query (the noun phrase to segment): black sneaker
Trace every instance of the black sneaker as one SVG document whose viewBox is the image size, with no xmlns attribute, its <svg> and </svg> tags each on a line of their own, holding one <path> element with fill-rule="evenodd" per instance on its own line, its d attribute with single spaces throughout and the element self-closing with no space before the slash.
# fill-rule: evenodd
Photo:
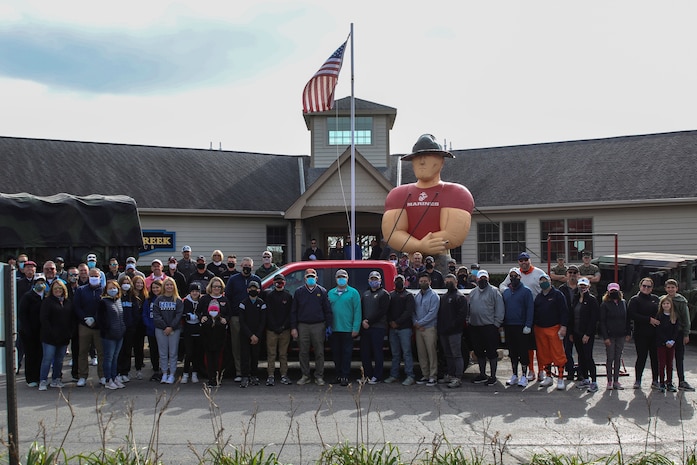
<svg viewBox="0 0 697 465">
<path fill-rule="evenodd" d="M 472 382 L 476 384 L 483 384 L 487 382 L 488 381 L 488 377 L 484 373 L 480 373 L 474 378 Z"/>
<path fill-rule="evenodd" d="M 489 376 L 486 383 L 488 385 L 495 385 L 497 382 L 497 378 L 493 376 Z"/>
<path fill-rule="evenodd" d="M 275 384 L 275 378 L 272 376 L 268 376 L 266 382 L 266 386 L 274 386 Z"/>
<path fill-rule="evenodd" d="M 249 385 L 249 378 L 247 377 L 243 377 L 240 382 L 240 388 L 247 388 Z"/>
<path fill-rule="evenodd" d="M 260 379 L 257 377 L 255 376 L 250 378 L 250 381 L 252 385 L 256 386 L 260 385 Z"/>
<path fill-rule="evenodd" d="M 340 382 L 339 384 L 344 387 L 348 386 L 349 382 L 349 379 L 347 378 L 340 378 Z"/>
<path fill-rule="evenodd" d="M 681 383 L 680 381 L 678 388 L 681 390 L 692 392 L 696 391 L 695 390 L 695 388 L 690 385 L 687 381 L 682 381 Z"/>
<path fill-rule="evenodd" d="M 416 384 L 423 385 L 428 383 L 429 379 L 427 377 L 423 377 L 416 381 Z"/>
</svg>

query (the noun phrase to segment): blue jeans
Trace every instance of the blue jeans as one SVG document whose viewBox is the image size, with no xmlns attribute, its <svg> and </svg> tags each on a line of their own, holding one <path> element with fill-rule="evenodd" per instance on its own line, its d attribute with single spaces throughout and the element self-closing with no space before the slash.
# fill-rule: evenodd
<svg viewBox="0 0 697 465">
<path fill-rule="evenodd" d="M 414 378 L 412 347 L 411 346 L 412 328 L 407 328 L 403 329 L 389 329 L 389 339 L 392 356 L 392 361 L 390 373 L 390 377 L 397 378 L 399 375 L 399 369 L 401 360 L 403 356 L 406 376 Z"/>
<path fill-rule="evenodd" d="M 383 343 L 386 332 L 386 328 L 374 328 L 361 329 L 360 351 L 363 369 L 365 377 L 369 379 L 374 377 L 380 380 L 383 376 L 384 359 L 383 350 Z"/>
<path fill-rule="evenodd" d="M 118 340 L 114 340 L 102 338 L 103 362 L 103 373 L 107 381 L 116 377 L 118 369 L 118 358 L 123 342 L 123 338 Z"/>
<path fill-rule="evenodd" d="M 42 343 L 43 353 L 40 370 L 40 381 L 48 380 L 48 375 L 51 368 L 53 366 L 52 380 L 59 380 L 62 376 L 62 367 L 65 354 L 67 349 L 67 345 L 57 346 L 45 343 Z"/>
</svg>

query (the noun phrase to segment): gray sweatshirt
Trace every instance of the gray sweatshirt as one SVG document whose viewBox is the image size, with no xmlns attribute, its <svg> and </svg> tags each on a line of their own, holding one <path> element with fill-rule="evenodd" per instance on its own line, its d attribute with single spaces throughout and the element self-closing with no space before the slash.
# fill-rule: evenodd
<svg viewBox="0 0 697 465">
<path fill-rule="evenodd" d="M 468 324 L 472 326 L 478 326 L 493 325 L 499 328 L 502 324 L 504 319 L 505 309 L 502 296 L 498 289 L 490 285 L 482 291 L 479 287 L 472 289 L 469 295 L 469 303 Z"/>
</svg>

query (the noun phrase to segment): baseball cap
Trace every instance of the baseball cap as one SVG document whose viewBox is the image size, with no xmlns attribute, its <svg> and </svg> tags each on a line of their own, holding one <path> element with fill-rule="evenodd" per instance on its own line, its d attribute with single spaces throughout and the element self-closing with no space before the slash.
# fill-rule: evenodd
<svg viewBox="0 0 697 465">
<path fill-rule="evenodd" d="M 477 277 L 478 279 L 484 276 L 488 278 L 489 278 L 489 274 L 488 271 L 484 270 L 479 270 Z"/>
<path fill-rule="evenodd" d="M 197 257 L 197 261 L 205 261 L 205 257 L 201 255 L 200 255 Z"/>
<path fill-rule="evenodd" d="M 305 272 L 305 277 L 306 277 L 310 276 L 317 277 L 317 273 L 316 273 L 315 269 L 312 268 L 308 268 Z"/>
<path fill-rule="evenodd" d="M 31 260 L 29 260 L 24 263 L 25 266 L 32 266 L 36 267 L 37 266 L 35 262 Z"/>
<path fill-rule="evenodd" d="M 572 265 L 568 265 L 567 270 L 567 271 L 572 270 L 572 271 L 576 271 L 578 272 L 579 270 L 577 265 L 573 265 L 572 263 Z"/>
<path fill-rule="evenodd" d="M 397 279 L 401 279 L 402 281 L 406 281 L 405 276 L 401 274 L 397 274 L 394 279 L 396 281 Z"/>
<path fill-rule="evenodd" d="M 162 261 L 158 259 L 153 259 L 155 260 L 152 260 L 151 264 L 153 264 L 157 263 L 162 266 Z"/>
<path fill-rule="evenodd" d="M 523 252 L 519 254 L 518 259 L 519 260 L 526 260 L 531 258 L 527 252 Z"/>
<path fill-rule="evenodd" d="M 432 263 L 434 262 L 434 258 L 432 256 L 428 256 L 424 259 L 424 263 L 430 263 L 428 262 Z"/>
<path fill-rule="evenodd" d="M 64 259 L 62 258 L 64 257 L 58 256 L 57 256 L 54 261 L 57 262 L 65 263 Z"/>
<path fill-rule="evenodd" d="M 619 291 L 620 289 L 620 287 L 618 283 L 609 283 L 607 287 L 608 292 L 609 291 L 613 291 L 614 290 Z"/>
<path fill-rule="evenodd" d="M 348 278 L 348 274 L 346 270 L 342 269 L 340 269 L 335 273 L 335 277 L 337 278 L 340 277 L 344 277 Z"/>
<path fill-rule="evenodd" d="M 200 284 L 195 282 L 196 283 L 191 283 L 189 287 L 189 290 L 192 291 L 196 290 L 201 291 L 201 286 Z"/>
<path fill-rule="evenodd" d="M 47 281 L 43 273 L 36 273 L 34 276 L 34 281 L 39 280 Z"/>
<path fill-rule="evenodd" d="M 514 267 L 510 269 L 508 273 L 510 275 L 511 273 L 515 273 L 519 276 L 521 276 L 520 268 Z M 482 270 L 478 271 L 481 273 Z"/>
<path fill-rule="evenodd" d="M 579 286 L 582 285 L 590 286 L 590 282 L 588 278 L 583 277 L 578 280 L 578 284 Z"/>
<path fill-rule="evenodd" d="M 133 257 L 129 257 L 126 259 L 126 263 L 131 263 L 135 264 L 136 263 L 136 259 Z"/>
<path fill-rule="evenodd" d="M 539 280 L 543 278 L 547 280 L 550 280 L 550 276 L 546 273 L 543 272 L 540 276 Z"/>
<path fill-rule="evenodd" d="M 190 252 L 192 251 L 190 246 L 188 245 L 186 245 L 182 247 L 182 252 Z"/>
<path fill-rule="evenodd" d="M 176 257 L 172 256 L 170 256 L 168 260 L 168 263 L 176 263 L 177 261 Z"/>
<path fill-rule="evenodd" d="M 97 258 L 95 254 L 88 254 L 86 258 L 87 261 L 97 261 Z"/>
<path fill-rule="evenodd" d="M 247 287 L 249 288 L 254 287 L 258 289 L 260 288 L 259 284 L 256 280 L 252 280 L 248 283 Z"/>
<path fill-rule="evenodd" d="M 273 280 L 276 281 L 285 281 L 285 277 L 282 273 L 278 273 L 280 274 L 275 275 Z"/>
<path fill-rule="evenodd" d="M 582 252 L 582 256 L 592 256 L 592 252 L 589 250 L 585 250 Z"/>
<path fill-rule="evenodd" d="M 380 279 L 382 278 L 380 272 L 376 271 L 371 271 L 369 275 L 369 279 L 372 278 L 376 278 Z"/>
<path fill-rule="evenodd" d="M 474 270 L 474 269 L 478 270 L 480 269 L 480 265 L 477 263 L 473 263 L 472 265 L 471 263 L 470 269 Z"/>
</svg>

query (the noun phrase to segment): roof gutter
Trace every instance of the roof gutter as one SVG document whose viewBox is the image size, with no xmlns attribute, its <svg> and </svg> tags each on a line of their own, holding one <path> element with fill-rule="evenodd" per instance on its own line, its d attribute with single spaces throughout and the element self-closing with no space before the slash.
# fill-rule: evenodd
<svg viewBox="0 0 697 465">
<path fill-rule="evenodd" d="M 573 202 L 554 204 L 535 204 L 511 206 L 512 205 L 504 206 L 477 207 L 477 210 L 483 213 L 499 213 L 514 212 L 533 211 L 537 212 L 544 211 L 553 211 L 562 210 L 564 211 L 586 209 L 604 209 L 627 208 L 636 208 L 650 206 L 680 206 L 684 205 L 697 204 L 697 198 L 651 199 L 611 201 L 593 202 Z"/>
<path fill-rule="evenodd" d="M 231 216 L 240 217 L 278 217 L 282 218 L 286 215 L 284 211 L 265 211 L 231 210 L 212 210 L 190 209 L 166 209 L 144 208 L 138 208 L 139 213 L 155 216 L 223 216 L 227 217 Z"/>
</svg>

